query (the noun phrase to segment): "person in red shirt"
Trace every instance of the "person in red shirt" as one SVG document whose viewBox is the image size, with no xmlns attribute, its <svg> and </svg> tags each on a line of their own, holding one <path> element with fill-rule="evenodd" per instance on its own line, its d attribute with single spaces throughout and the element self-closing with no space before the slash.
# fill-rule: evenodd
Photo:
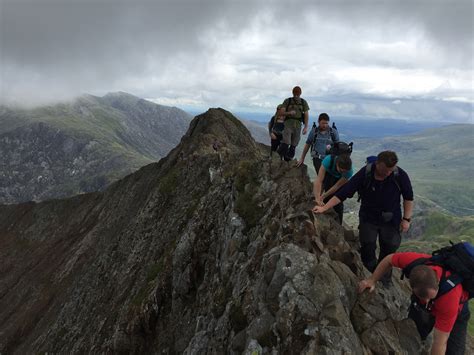
<svg viewBox="0 0 474 355">
<path fill-rule="evenodd" d="M 410 285 L 415 296 L 418 297 L 420 303 L 425 305 L 429 304 L 431 312 L 435 319 L 434 326 L 434 334 L 431 354 L 464 354 L 466 341 L 467 326 L 470 315 L 468 304 L 468 293 L 463 289 L 461 284 L 457 285 L 448 292 L 436 298 L 439 290 L 439 283 L 443 273 L 443 269 L 439 266 L 431 265 L 419 265 L 414 267 L 410 274 Z M 362 293 L 365 289 L 369 289 L 369 293 L 374 291 L 376 282 L 381 279 L 383 275 L 394 267 L 403 269 L 413 261 L 420 258 L 430 258 L 432 255 L 410 252 L 405 252 L 401 253 L 395 253 L 387 255 L 378 265 L 372 275 L 359 283 L 359 293 Z M 450 275 L 449 271 L 446 271 L 446 276 Z"/>
</svg>

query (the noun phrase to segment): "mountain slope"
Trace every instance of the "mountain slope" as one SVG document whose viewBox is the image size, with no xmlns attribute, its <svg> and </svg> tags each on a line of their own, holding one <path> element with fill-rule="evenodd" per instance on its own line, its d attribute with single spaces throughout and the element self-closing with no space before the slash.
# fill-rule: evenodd
<svg viewBox="0 0 474 355">
<path fill-rule="evenodd" d="M 331 353 L 420 353 L 421 343 L 412 322 L 405 320 L 408 302 L 407 284 L 394 278 L 394 287 L 359 296 L 355 292 L 357 281 L 365 275 L 356 247 L 356 236 L 335 223 L 334 215 L 314 216 L 308 212 L 311 206 L 311 185 L 304 168 L 295 168 L 267 158 L 267 148 L 255 143 L 243 125 L 229 113 L 221 109 L 212 109 L 193 120 L 181 143 L 164 159 L 149 165 L 113 184 L 104 192 L 81 195 L 69 199 L 0 207 L 0 352 L 14 354 L 47 352 L 56 353 L 240 353 L 244 352 L 324 354 Z"/>
<path fill-rule="evenodd" d="M 4 107 L 0 109 L 0 184 L 0 203 L 8 203 L 62 197 L 84 192 L 101 190 L 110 183 L 142 166 L 166 155 L 178 142 L 187 129 L 190 118 L 185 112 L 175 108 L 160 106 L 125 93 L 113 93 L 100 98 L 89 95 L 81 97 L 70 103 L 38 108 L 30 110 L 12 109 Z"/>
</svg>

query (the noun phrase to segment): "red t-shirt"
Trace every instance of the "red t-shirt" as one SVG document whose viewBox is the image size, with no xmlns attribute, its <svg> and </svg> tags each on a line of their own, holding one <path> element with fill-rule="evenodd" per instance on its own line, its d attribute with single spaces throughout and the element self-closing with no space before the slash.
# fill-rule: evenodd
<svg viewBox="0 0 474 355">
<path fill-rule="evenodd" d="M 433 307 L 431 312 L 435 317 L 435 323 L 434 327 L 439 330 L 447 333 L 451 332 L 458 315 L 465 303 L 461 303 L 468 299 L 468 295 L 467 291 L 464 291 L 461 284 L 458 284 L 450 291 L 440 297 L 433 302 Z M 399 268 L 403 268 L 416 259 L 421 258 L 430 258 L 431 255 L 412 252 L 404 252 L 402 253 L 395 253 L 392 258 L 392 265 Z M 443 272 L 442 268 L 438 266 L 430 266 L 436 273 L 439 281 L 440 280 Z M 450 271 L 446 271 L 446 276 L 450 275 Z"/>
</svg>

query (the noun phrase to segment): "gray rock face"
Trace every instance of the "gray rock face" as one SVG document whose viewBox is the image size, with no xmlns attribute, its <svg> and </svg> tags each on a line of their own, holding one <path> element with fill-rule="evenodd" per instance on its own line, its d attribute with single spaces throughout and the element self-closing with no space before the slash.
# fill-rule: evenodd
<svg viewBox="0 0 474 355">
<path fill-rule="evenodd" d="M 157 105 L 125 93 L 107 94 L 102 98 L 89 95 L 82 97 L 71 103 L 31 110 L 15 110 L 4 108 L 0 109 L 0 203 L 15 203 L 33 200 L 38 201 L 50 198 L 64 197 L 86 192 L 101 191 L 112 182 L 165 155 L 176 146 L 187 128 L 191 119 L 187 114 L 179 109 Z"/>
<path fill-rule="evenodd" d="M 299 168 L 267 158 L 267 148 L 255 143 L 244 126 L 223 109 L 212 109 L 193 120 L 180 145 L 157 163 L 149 165 L 113 184 L 105 192 L 85 194 L 68 199 L 0 207 L 0 352 L 9 354 L 36 353 L 124 353 L 335 354 L 348 353 L 361 354 L 420 353 L 422 346 L 412 322 L 405 319 L 409 296 L 406 284 L 394 279 L 394 286 L 387 290 L 380 287 L 374 294 L 357 295 L 356 284 L 365 274 L 356 248 L 357 237 L 337 224 L 333 215 L 312 216 L 311 186 L 304 167 Z"/>
</svg>

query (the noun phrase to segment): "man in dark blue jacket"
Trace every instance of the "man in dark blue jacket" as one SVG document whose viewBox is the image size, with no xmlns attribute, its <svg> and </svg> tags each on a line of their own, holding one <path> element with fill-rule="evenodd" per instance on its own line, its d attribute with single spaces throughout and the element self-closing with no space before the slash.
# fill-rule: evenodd
<svg viewBox="0 0 474 355">
<path fill-rule="evenodd" d="M 400 231 L 407 232 L 410 226 L 413 207 L 413 192 L 410 180 L 406 172 L 397 166 L 398 158 L 394 151 L 384 151 L 378 154 L 376 162 L 372 164 L 368 164 L 361 169 L 323 206 L 317 206 L 312 210 L 316 213 L 322 213 L 351 197 L 358 191 L 361 199 L 361 204 L 359 212 L 359 235 L 361 247 L 361 257 L 365 266 L 369 271 L 373 272 L 378 263 L 376 257 L 376 248 L 377 236 L 379 240 L 380 251 L 378 261 L 382 260 L 385 256 L 395 252 L 399 248 L 401 241 Z M 400 209 L 401 195 L 403 199 L 403 217 Z M 390 279 L 390 273 L 383 280 L 386 284 Z"/>
</svg>

